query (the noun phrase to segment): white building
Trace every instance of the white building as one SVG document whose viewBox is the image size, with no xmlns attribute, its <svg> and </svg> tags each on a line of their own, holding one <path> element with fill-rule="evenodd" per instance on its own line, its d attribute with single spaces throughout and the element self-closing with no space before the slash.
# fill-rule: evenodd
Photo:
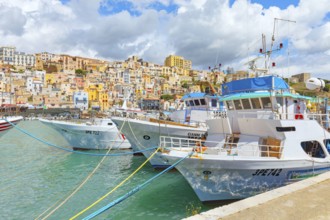
<svg viewBox="0 0 330 220">
<path fill-rule="evenodd" d="M 132 83 L 130 81 L 130 74 L 129 69 L 126 69 L 123 73 L 123 79 L 124 83 L 128 84 Z"/>
<path fill-rule="evenodd" d="M 46 71 L 42 70 L 44 71 L 35 70 L 37 71 L 34 71 L 34 76 L 38 78 L 44 83 L 45 83 L 45 79 Z"/>
<path fill-rule="evenodd" d="M 31 66 L 29 67 L 35 66 L 36 61 L 35 56 L 36 55 L 26 54 L 23 52 L 17 52 L 15 47 L 0 47 L 0 60 L 3 61 L 4 64 L 8 64 L 18 66 Z"/>
<path fill-rule="evenodd" d="M 31 67 L 35 66 L 36 61 L 35 56 L 35 55 L 26 54 L 23 52 L 16 52 L 15 51 L 13 61 L 14 59 L 13 65 L 18 66 L 27 66 Z"/>
<path fill-rule="evenodd" d="M 87 110 L 88 108 L 88 93 L 83 91 L 77 91 L 79 92 L 74 92 L 73 97 L 74 107 L 77 108 L 81 109 L 83 112 L 83 110 Z"/>
<path fill-rule="evenodd" d="M 0 47 L 0 60 L 2 60 L 4 64 L 8 64 L 13 65 L 14 63 L 14 54 L 16 50 L 16 48 L 14 47 Z"/>
<path fill-rule="evenodd" d="M 26 84 L 26 90 L 32 94 L 35 95 L 40 95 L 42 92 L 43 83 L 42 82 L 40 79 L 32 77 L 27 77 Z"/>
</svg>

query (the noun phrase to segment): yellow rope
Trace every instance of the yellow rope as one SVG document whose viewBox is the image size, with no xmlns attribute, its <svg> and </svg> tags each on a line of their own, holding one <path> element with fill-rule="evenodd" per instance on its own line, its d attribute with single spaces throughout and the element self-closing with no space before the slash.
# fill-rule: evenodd
<svg viewBox="0 0 330 220">
<path fill-rule="evenodd" d="M 70 220 L 76 219 L 78 217 L 100 202 L 105 198 L 115 191 L 116 190 L 132 177 L 134 175 L 152 158 L 158 151 L 160 148 L 159 146 L 154 153 L 139 167 L 129 176 L 119 184 L 113 189 L 109 192 L 107 193 L 92 204 L 86 208 L 81 211 L 77 214 L 70 218 Z"/>
</svg>

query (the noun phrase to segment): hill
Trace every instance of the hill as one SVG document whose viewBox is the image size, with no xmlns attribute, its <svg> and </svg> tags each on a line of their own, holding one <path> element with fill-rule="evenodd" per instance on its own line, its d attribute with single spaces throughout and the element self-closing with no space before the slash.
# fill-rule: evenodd
<svg viewBox="0 0 330 220">
<path fill-rule="evenodd" d="M 330 85 L 326 85 L 324 91 L 312 91 L 307 89 L 305 85 L 305 83 L 290 83 L 290 87 L 292 87 L 295 91 L 301 95 L 309 96 L 314 97 L 318 96 L 319 97 L 330 97 L 329 86 Z"/>
</svg>

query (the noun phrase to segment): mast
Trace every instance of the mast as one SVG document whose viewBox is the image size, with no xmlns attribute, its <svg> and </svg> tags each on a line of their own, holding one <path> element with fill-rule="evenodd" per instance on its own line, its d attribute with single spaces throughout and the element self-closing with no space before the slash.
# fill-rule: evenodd
<svg viewBox="0 0 330 220">
<path fill-rule="evenodd" d="M 268 50 L 267 52 L 265 47 L 264 52 L 265 50 L 265 56 L 267 56 L 267 58 L 265 62 L 267 62 L 266 66 L 265 67 L 267 70 L 268 72 L 270 67 L 270 63 L 271 53 L 274 51 L 276 51 L 281 49 L 283 45 L 281 44 L 280 43 L 280 47 L 274 50 L 273 49 L 274 44 L 275 40 L 275 36 L 276 24 L 277 21 L 282 21 L 296 23 L 296 21 L 285 19 L 278 18 L 274 18 L 273 32 L 271 40 L 271 44 L 269 52 Z M 263 45 L 264 43 L 264 38 L 263 40 Z"/>
</svg>

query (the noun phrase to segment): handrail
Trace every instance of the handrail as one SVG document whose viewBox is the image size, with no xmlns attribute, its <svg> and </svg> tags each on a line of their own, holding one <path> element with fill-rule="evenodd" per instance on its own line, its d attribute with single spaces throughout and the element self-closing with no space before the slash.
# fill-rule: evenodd
<svg viewBox="0 0 330 220">
<path fill-rule="evenodd" d="M 181 138 L 164 136 L 160 136 L 160 147 L 165 151 L 169 149 L 174 149 L 182 151 L 189 151 L 193 148 L 197 153 L 209 154 L 229 156 L 258 157 L 275 157 L 280 158 L 284 146 L 271 145 L 255 143 L 239 143 L 220 141 L 221 142 L 213 141 L 209 141 L 198 139 Z"/>
</svg>

